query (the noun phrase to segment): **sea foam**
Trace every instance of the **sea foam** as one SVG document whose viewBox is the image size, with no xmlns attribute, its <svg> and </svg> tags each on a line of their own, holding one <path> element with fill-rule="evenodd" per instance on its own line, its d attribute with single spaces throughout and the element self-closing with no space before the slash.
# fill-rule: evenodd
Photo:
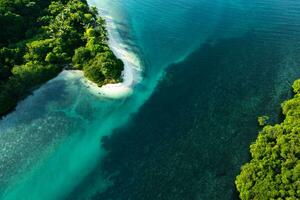
<svg viewBox="0 0 300 200">
<path fill-rule="evenodd" d="M 123 61 L 124 65 L 124 69 L 122 73 L 122 82 L 114 84 L 107 84 L 99 88 L 97 85 L 87 80 L 83 80 L 84 84 L 87 84 L 88 89 L 94 94 L 109 98 L 115 98 L 113 99 L 127 97 L 133 93 L 133 88 L 136 84 L 140 82 L 142 78 L 141 74 L 142 70 L 142 65 L 140 60 L 138 56 L 132 51 L 130 46 L 126 44 L 122 38 L 118 29 L 117 24 L 110 15 L 106 14 L 101 14 L 102 18 L 104 18 L 106 22 L 106 26 L 108 34 L 109 39 L 108 44 L 111 49 L 116 56 Z"/>
</svg>

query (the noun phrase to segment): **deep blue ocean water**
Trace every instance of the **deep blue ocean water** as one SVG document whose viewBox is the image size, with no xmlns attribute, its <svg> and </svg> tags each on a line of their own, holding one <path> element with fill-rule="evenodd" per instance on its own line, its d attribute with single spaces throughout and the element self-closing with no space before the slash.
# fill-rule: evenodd
<svg viewBox="0 0 300 200">
<path fill-rule="evenodd" d="M 111 16 L 107 26 L 113 26 L 126 46 L 141 59 L 143 66 L 143 80 L 134 89 L 134 94 L 128 98 L 116 100 L 101 98 L 92 94 L 81 81 L 83 78 L 70 74 L 64 74 L 46 84 L 19 105 L 15 111 L 0 121 L 0 199 L 10 200 L 21 199 L 35 200 L 62 199 L 156 200 L 161 199 L 175 200 L 192 199 L 238 199 L 234 184 L 235 177 L 239 172 L 239 167 L 249 159 L 248 147 L 258 134 L 257 117 L 261 115 L 270 115 L 272 123 L 280 120 L 280 102 L 290 97 L 290 87 L 293 80 L 300 77 L 300 2 L 295 0 L 234 0 L 230 1 L 220 0 L 142 0 L 92 0 L 88 2 L 98 7 L 102 15 Z"/>
</svg>

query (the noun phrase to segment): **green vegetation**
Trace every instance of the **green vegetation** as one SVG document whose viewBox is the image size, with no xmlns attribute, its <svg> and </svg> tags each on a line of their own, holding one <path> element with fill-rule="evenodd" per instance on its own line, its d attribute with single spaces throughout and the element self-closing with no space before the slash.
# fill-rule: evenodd
<svg viewBox="0 0 300 200">
<path fill-rule="evenodd" d="M 260 126 L 264 126 L 267 125 L 269 118 L 268 116 L 262 116 L 258 117 L 258 122 Z"/>
<path fill-rule="evenodd" d="M 113 53 L 109 48 L 107 44 L 107 37 L 103 19 L 97 17 L 97 9 L 88 7 L 87 0 L 0 0 L 0 25 L 2 29 L 0 33 L 0 116 L 5 114 L 15 107 L 18 101 L 26 96 L 36 87 L 54 77 L 67 66 L 69 69 L 72 63 L 73 68 L 83 70 L 86 77 L 99 85 L 107 83 L 114 83 L 120 81 L 121 72 L 123 69 L 123 64 Z"/>
<path fill-rule="evenodd" d="M 243 166 L 240 176 L 237 176 L 236 183 L 237 188 L 240 193 L 240 197 L 245 200 L 252 199 L 262 200 L 267 199 L 285 199 L 289 200 L 300 199 L 300 79 L 293 83 L 293 90 L 296 94 L 293 98 L 283 103 L 282 108 L 285 118 L 282 123 L 271 126 L 265 126 L 263 130 L 260 133 L 255 143 L 251 145 L 250 149 L 252 157 L 251 161 Z"/>
</svg>

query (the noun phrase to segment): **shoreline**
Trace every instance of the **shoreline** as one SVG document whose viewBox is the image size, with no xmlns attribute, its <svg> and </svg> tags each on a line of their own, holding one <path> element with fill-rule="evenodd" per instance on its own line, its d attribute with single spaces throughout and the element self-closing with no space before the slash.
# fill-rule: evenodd
<svg viewBox="0 0 300 200">
<path fill-rule="evenodd" d="M 117 25 L 113 19 L 109 14 L 103 14 L 107 12 L 98 8 L 99 16 L 105 20 L 105 26 L 107 31 L 108 39 L 108 45 L 117 58 L 121 59 L 124 64 L 124 69 L 121 76 L 122 82 L 111 84 L 106 84 L 100 87 L 96 84 L 83 77 L 82 83 L 85 84 L 89 91 L 95 95 L 98 96 L 114 99 L 124 98 L 129 96 L 133 94 L 133 89 L 135 85 L 141 82 L 142 76 L 142 66 L 141 61 L 138 56 L 132 51 L 130 51 L 131 47 L 129 45 L 125 44 L 118 30 Z M 78 74 L 77 70 L 70 70 L 74 73 Z M 87 3 L 91 6 L 93 4 Z"/>
</svg>

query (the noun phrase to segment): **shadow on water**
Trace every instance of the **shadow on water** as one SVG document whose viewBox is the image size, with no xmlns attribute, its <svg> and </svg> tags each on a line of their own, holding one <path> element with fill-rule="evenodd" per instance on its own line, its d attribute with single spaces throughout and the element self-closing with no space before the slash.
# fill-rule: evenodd
<svg viewBox="0 0 300 200">
<path fill-rule="evenodd" d="M 239 38 L 225 39 L 212 43 L 206 43 L 182 62 L 174 64 L 167 70 L 165 76 L 151 97 L 127 125 L 117 130 L 109 137 L 103 139 L 103 145 L 109 152 L 101 166 L 87 177 L 85 181 L 76 188 L 72 195 L 72 199 L 86 187 L 95 182 L 98 173 L 105 174 L 115 183 L 103 193 L 95 195 L 93 199 L 132 200 L 153 200 L 164 199 L 168 200 L 199 199 L 237 199 L 234 183 L 235 176 L 239 173 L 240 166 L 249 159 L 249 145 L 256 138 L 259 128 L 257 124 L 257 116 L 266 114 L 270 116 L 273 123 L 278 121 L 280 110 L 280 103 L 290 96 L 290 85 L 300 74 L 300 52 L 299 43 L 292 41 L 287 42 L 284 38 L 279 37 L 276 41 L 266 40 L 264 35 L 249 33 Z"/>
</svg>

